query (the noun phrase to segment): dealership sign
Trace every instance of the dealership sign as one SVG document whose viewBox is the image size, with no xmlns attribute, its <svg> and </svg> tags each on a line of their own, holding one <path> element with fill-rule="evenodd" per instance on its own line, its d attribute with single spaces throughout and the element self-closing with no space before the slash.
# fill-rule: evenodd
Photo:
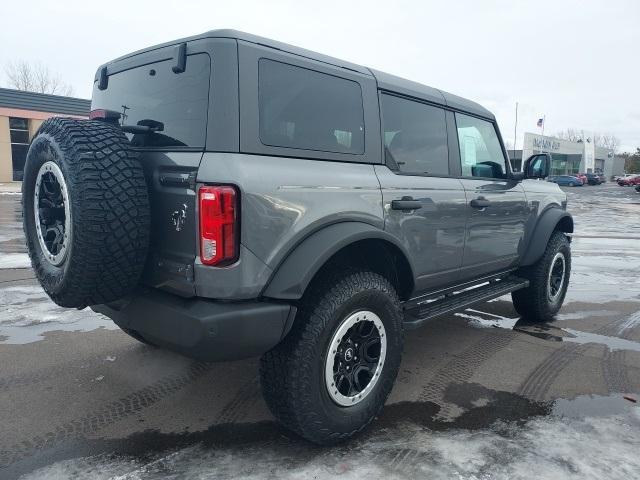
<svg viewBox="0 0 640 480">
<path fill-rule="evenodd" d="M 560 142 L 550 139 L 542 137 L 533 137 L 533 147 L 538 150 L 556 151 L 560 149 Z"/>
</svg>

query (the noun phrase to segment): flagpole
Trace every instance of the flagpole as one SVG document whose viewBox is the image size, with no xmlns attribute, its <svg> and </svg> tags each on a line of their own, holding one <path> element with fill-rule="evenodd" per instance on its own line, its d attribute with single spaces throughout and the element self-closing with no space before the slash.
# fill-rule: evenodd
<svg viewBox="0 0 640 480">
<path fill-rule="evenodd" d="M 514 135 L 513 156 L 513 161 L 515 162 L 516 151 L 517 133 L 518 113 L 518 102 L 516 102 L 515 114 Z M 522 163 L 522 158 L 521 161 Z"/>
<path fill-rule="evenodd" d="M 542 136 L 544 136 L 544 130 L 546 122 L 546 115 L 543 115 L 542 130 Z"/>
</svg>

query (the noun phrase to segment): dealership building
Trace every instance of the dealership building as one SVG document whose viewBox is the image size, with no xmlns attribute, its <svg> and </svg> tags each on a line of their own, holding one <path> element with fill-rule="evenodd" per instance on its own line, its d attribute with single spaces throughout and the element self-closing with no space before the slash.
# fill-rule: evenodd
<svg viewBox="0 0 640 480">
<path fill-rule="evenodd" d="M 624 174 L 624 160 L 615 157 L 613 150 L 596 146 L 590 138 L 583 142 L 574 142 L 553 137 L 540 135 L 532 133 L 524 133 L 523 150 L 509 151 L 514 169 L 517 171 L 521 170 L 522 159 L 538 153 L 550 153 L 552 157 L 551 175 L 573 175 L 579 173 L 602 173 L 608 178 Z"/>
<path fill-rule="evenodd" d="M 90 110 L 90 100 L 0 88 L 0 182 L 21 181 L 28 147 L 35 133 L 44 120 L 53 116 L 60 116 L 80 118 L 87 118 Z"/>
</svg>

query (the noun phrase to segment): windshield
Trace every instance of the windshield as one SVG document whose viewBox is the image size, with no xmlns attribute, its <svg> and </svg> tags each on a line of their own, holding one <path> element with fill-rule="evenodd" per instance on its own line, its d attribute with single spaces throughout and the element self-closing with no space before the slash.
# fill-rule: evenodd
<svg viewBox="0 0 640 480">
<path fill-rule="evenodd" d="M 163 129 L 159 132 L 139 134 L 127 133 L 134 147 L 189 147 L 204 148 L 206 137 L 206 130 L 208 107 L 210 68 L 210 57 L 205 53 L 187 56 L 186 71 L 178 74 L 172 71 L 175 60 L 168 60 L 134 68 L 109 76 L 107 90 L 99 90 L 96 83 L 93 90 L 92 109 L 106 109 L 121 112 L 120 125 L 143 125 L 150 120 L 163 123 Z"/>
</svg>

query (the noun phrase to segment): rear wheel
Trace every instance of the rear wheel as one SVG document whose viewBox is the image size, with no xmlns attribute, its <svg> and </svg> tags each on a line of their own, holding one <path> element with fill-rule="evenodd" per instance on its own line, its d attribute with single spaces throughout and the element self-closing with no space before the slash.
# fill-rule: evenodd
<svg viewBox="0 0 640 480">
<path fill-rule="evenodd" d="M 569 182 L 569 184 L 567 184 L 571 187 L 574 187 L 575 185 L 575 183 L 573 182 Z"/>
<path fill-rule="evenodd" d="M 551 320 L 560 309 L 564 300 L 569 283 L 571 266 L 571 254 L 569 241 L 563 232 L 555 231 L 550 238 L 543 256 L 533 265 L 520 269 L 518 275 L 529 280 L 530 284 L 528 288 L 518 290 L 512 293 L 513 304 L 517 312 L 526 320 L 533 322 L 543 322 Z"/>
<path fill-rule="evenodd" d="M 283 341 L 261 359 L 261 381 L 263 393 L 268 406 L 278 420 L 287 428 L 315 443 L 330 444 L 349 438 L 365 428 L 381 410 L 395 380 L 400 363 L 402 347 L 402 312 L 396 292 L 387 279 L 375 273 L 366 271 L 351 271 L 344 273 L 334 271 L 313 284 L 306 294 L 291 331 Z"/>
</svg>

